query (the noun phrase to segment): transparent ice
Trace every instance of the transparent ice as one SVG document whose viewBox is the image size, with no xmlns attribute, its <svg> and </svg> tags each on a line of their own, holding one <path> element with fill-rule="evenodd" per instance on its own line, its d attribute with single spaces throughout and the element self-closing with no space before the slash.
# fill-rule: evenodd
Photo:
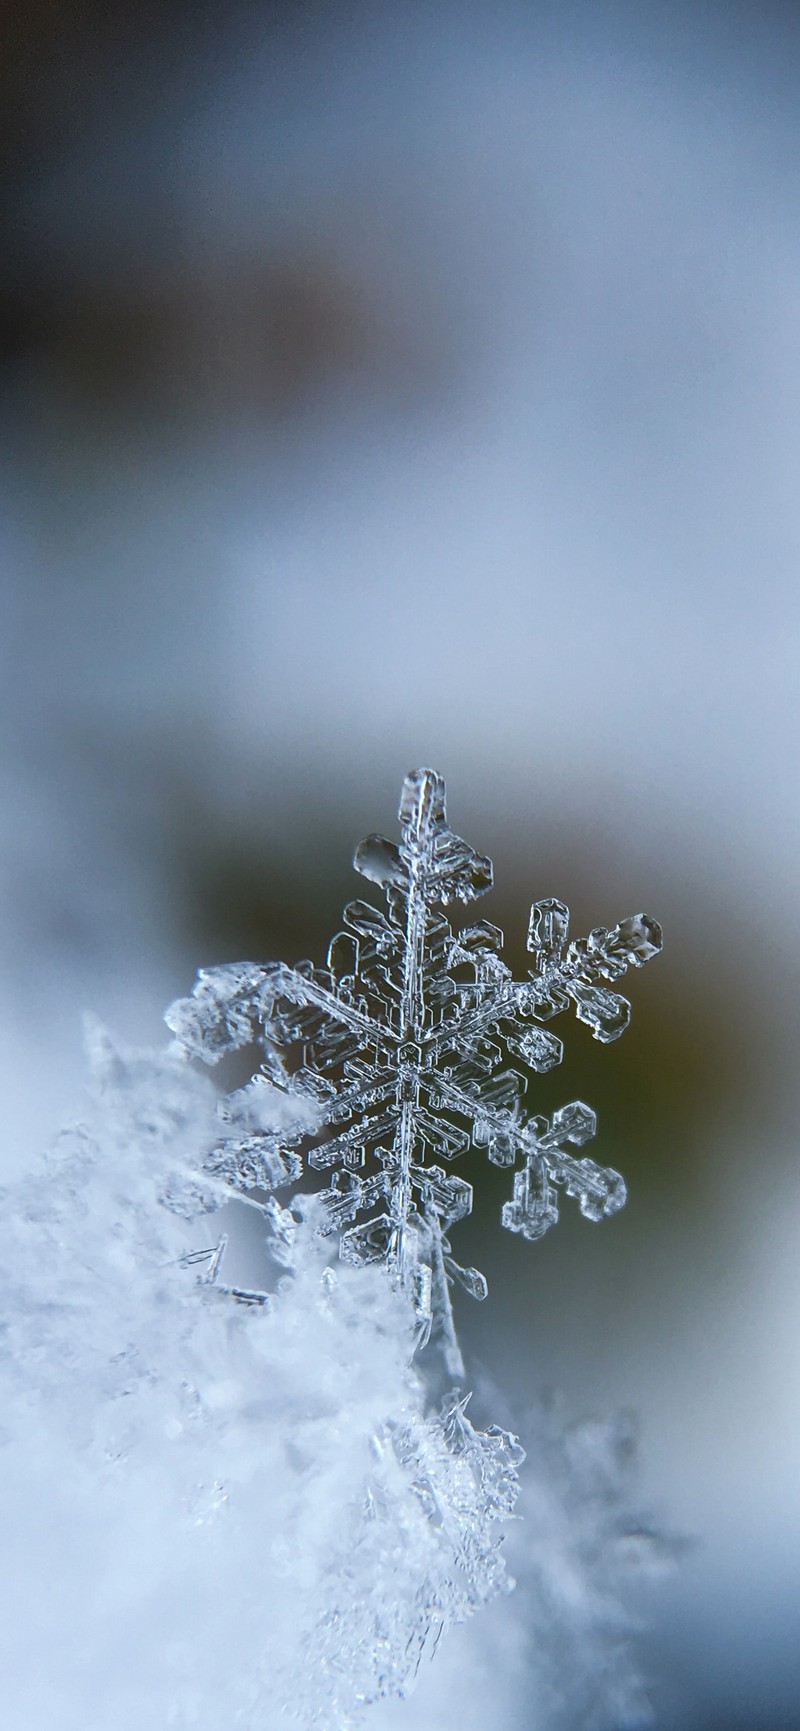
<svg viewBox="0 0 800 1731">
<path fill-rule="evenodd" d="M 473 1209 L 473 1187 L 451 1170 L 452 1162 L 474 1144 L 498 1166 L 517 1168 L 501 1224 L 533 1241 L 558 1219 L 559 1190 L 576 1199 L 583 1216 L 595 1222 L 623 1207 L 627 1195 L 621 1174 L 575 1152 L 595 1134 L 595 1113 L 582 1101 L 571 1101 L 548 1118 L 525 1111 L 526 1071 L 545 1073 L 561 1061 L 563 1046 L 548 1024 L 571 1004 L 599 1042 L 615 1041 L 628 1025 L 631 1005 L 609 985 L 659 952 L 662 940 L 657 922 L 639 913 L 570 941 L 568 908 L 553 898 L 533 902 L 527 933 L 534 967 L 518 982 L 501 958 L 503 932 L 485 919 L 454 929 L 442 909 L 471 903 L 493 886 L 492 862 L 449 830 L 443 779 L 423 768 L 406 777 L 400 798 L 400 844 L 370 834 L 356 849 L 354 867 L 386 894 L 386 913 L 364 900 L 351 901 L 328 951 L 327 966 L 241 963 L 201 971 L 192 997 L 177 1001 L 166 1014 L 179 1050 L 213 1064 L 226 1052 L 258 1041 L 262 1066 L 250 1082 L 220 1102 L 223 1130 L 210 1167 L 233 1191 L 271 1190 L 296 1182 L 305 1166 L 332 1174 L 321 1196 L 320 1231 L 338 1236 L 341 1260 L 356 1266 L 385 1261 L 413 1300 L 421 1344 L 437 1336 L 450 1374 L 460 1379 L 464 1368 L 453 1324 L 450 1288 L 455 1281 L 477 1300 L 486 1297 L 486 1279 L 476 1268 L 460 1266 L 452 1254 L 449 1231 Z M 281 1133 L 274 1130 L 276 1093 L 281 1101 Z M 316 1114 L 314 1137 L 309 1139 L 309 1111 Z"/>
</svg>

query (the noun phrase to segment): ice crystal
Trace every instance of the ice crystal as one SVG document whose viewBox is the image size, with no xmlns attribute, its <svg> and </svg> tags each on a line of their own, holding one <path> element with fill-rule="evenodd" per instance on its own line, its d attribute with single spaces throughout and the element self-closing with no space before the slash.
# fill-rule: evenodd
<svg viewBox="0 0 800 1731">
<path fill-rule="evenodd" d="M 501 1543 L 517 1497 L 521 1448 L 510 1430 L 475 1427 L 457 1389 L 435 1409 L 414 1351 L 436 1328 L 451 1372 L 462 1372 L 449 1301 L 453 1279 L 483 1297 L 484 1277 L 455 1263 L 448 1233 L 472 1208 L 472 1188 L 449 1165 L 471 1142 L 516 1173 L 503 1224 L 534 1239 L 554 1221 L 559 1187 L 596 1220 L 622 1203 L 622 1179 L 574 1153 L 595 1127 L 590 1109 L 574 1101 L 546 1120 L 523 1109 L 524 1073 L 504 1053 L 541 1072 L 560 1060 L 560 1043 L 545 1024 L 571 1000 L 602 1041 L 618 1036 L 629 1009 L 607 984 L 657 951 L 661 933 L 642 915 L 570 943 L 562 903 L 535 902 L 528 939 L 535 961 L 527 980 L 515 981 L 500 958 L 501 934 L 485 921 L 454 930 L 441 910 L 489 888 L 492 867 L 447 828 L 441 779 L 421 770 L 404 783 L 399 846 L 372 836 L 356 851 L 356 867 L 386 890 L 387 912 L 355 901 L 330 949 L 328 967 L 238 964 L 201 974 L 194 996 L 167 1013 L 175 1038 L 166 1055 L 120 1052 L 97 1027 L 90 1035 L 94 1080 L 86 1114 L 41 1165 L 4 1196 L 5 1250 L 0 1279 L 0 1400 L 3 1418 L 0 1500 L 14 1573 L 6 1597 L 4 1692 L 14 1723 L 56 1731 L 135 1731 L 143 1724 L 210 1730 L 222 1722 L 256 1731 L 282 1723 L 349 1731 L 372 1704 L 406 1694 L 441 1634 L 510 1585 Z M 559 1548 L 548 1550 L 542 1628 L 554 1643 L 572 1616 L 548 1583 L 591 1578 L 597 1548 L 587 1529 L 564 1576 Z M 221 1097 L 187 1056 L 216 1057 L 257 1041 L 261 1067 L 246 1085 Z M 227 1238 L 243 1214 L 259 1230 L 259 1280 L 239 1280 Z M 576 1637 L 594 1657 L 596 1615 L 589 1607 Z M 328 1170 L 323 1189 L 297 1190 L 301 1177 Z M 274 1193 L 295 1186 L 287 1207 Z"/>
<path fill-rule="evenodd" d="M 661 928 L 643 913 L 570 941 L 568 909 L 557 899 L 537 900 L 531 908 L 527 943 L 535 964 L 520 982 L 501 959 L 503 933 L 486 919 L 454 929 L 442 909 L 472 902 L 492 887 L 492 862 L 451 831 L 446 820 L 444 781 L 425 768 L 406 777 L 400 804 L 400 843 L 371 834 L 356 848 L 354 867 L 385 892 L 387 912 L 361 899 L 348 904 L 325 966 L 240 963 L 201 971 L 192 998 L 177 1001 L 166 1014 L 179 1050 L 213 1063 L 226 1052 L 258 1041 L 264 1054 L 258 1074 L 219 1104 L 224 1129 L 208 1168 L 233 1191 L 272 1190 L 297 1181 L 304 1167 L 332 1173 L 322 1201 L 319 1230 L 338 1237 L 341 1260 L 358 1266 L 385 1261 L 413 1300 L 421 1343 L 436 1330 L 451 1375 L 464 1373 L 452 1319 L 450 1288 L 455 1280 L 477 1299 L 486 1296 L 486 1280 L 476 1268 L 459 1266 L 452 1253 L 449 1230 L 472 1211 L 472 1186 L 447 1168 L 473 1144 L 497 1165 L 517 1168 L 501 1220 L 507 1229 L 535 1241 L 558 1219 L 558 1190 L 576 1198 L 583 1216 L 595 1222 L 621 1208 L 627 1195 L 621 1174 L 574 1152 L 594 1136 L 596 1116 L 582 1101 L 571 1101 L 546 1118 L 524 1109 L 527 1071 L 546 1072 L 562 1060 L 562 1042 L 546 1025 L 571 1004 L 598 1041 L 612 1042 L 629 1024 L 630 1005 L 610 987 L 631 966 L 640 967 L 661 949 Z"/>
<path fill-rule="evenodd" d="M 93 1081 L 83 1117 L 24 1179 L 3 1194 L 4 1254 L 0 1277 L 0 1516 L 7 1541 L 1 1647 L 7 1724 L 33 1731 L 139 1731 L 142 1726 L 214 1731 L 221 1724 L 262 1731 L 287 1723 L 309 1731 L 347 1731 L 371 1702 L 409 1692 L 422 1659 L 452 1623 L 463 1621 L 508 1583 L 500 1542 L 515 1500 L 521 1449 L 509 1431 L 472 1426 L 463 1397 L 451 1394 L 437 1411 L 412 1360 L 416 1324 L 406 1297 L 385 1267 L 334 1266 L 333 1242 L 316 1231 L 320 1199 L 305 1196 L 286 1209 L 274 1198 L 247 1211 L 263 1228 L 264 1291 L 260 1303 L 239 1304 L 210 1276 L 219 1250 L 189 1248 L 227 1191 L 206 1169 L 217 1126 L 211 1081 L 174 1055 L 121 1051 L 96 1027 L 92 1033 Z"/>
</svg>

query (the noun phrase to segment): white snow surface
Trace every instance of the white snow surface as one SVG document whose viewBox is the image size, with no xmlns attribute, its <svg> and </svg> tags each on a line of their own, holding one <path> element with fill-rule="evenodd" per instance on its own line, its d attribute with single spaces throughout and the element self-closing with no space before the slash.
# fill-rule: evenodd
<svg viewBox="0 0 800 1731">
<path fill-rule="evenodd" d="M 461 1406 L 450 1401 L 447 1422 L 427 1409 L 423 1381 L 411 1368 L 414 1319 L 384 1269 L 334 1267 L 311 1222 L 274 1207 L 273 1294 L 265 1305 L 240 1305 L 186 1256 L 215 1244 L 217 1195 L 202 1167 L 219 1128 L 212 1085 L 175 1056 L 121 1052 L 96 1028 L 92 1035 L 94 1078 L 83 1120 L 62 1136 L 50 1156 L 4 1195 L 1 1506 L 6 1574 L 0 1655 L 8 1725 L 34 1731 L 129 1731 L 165 1726 L 274 1728 L 280 1721 L 339 1731 L 374 1697 L 406 1690 L 442 1631 L 508 1583 L 497 1541 L 516 1494 L 517 1447 L 505 1432 L 474 1432 Z"/>
</svg>

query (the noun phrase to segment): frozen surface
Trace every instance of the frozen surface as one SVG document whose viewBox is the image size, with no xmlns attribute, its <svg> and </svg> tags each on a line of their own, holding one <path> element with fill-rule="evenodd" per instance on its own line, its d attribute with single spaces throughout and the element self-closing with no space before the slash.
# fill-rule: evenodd
<svg viewBox="0 0 800 1731">
<path fill-rule="evenodd" d="M 374 1698 L 405 1691 L 443 1632 L 509 1584 L 498 1543 L 516 1496 L 520 1445 L 498 1427 L 482 1432 L 471 1426 L 463 1397 L 429 1412 L 422 1383 L 411 1369 L 414 1316 L 385 1268 L 330 1267 L 330 1246 L 310 1221 L 271 1202 L 261 1209 L 272 1293 L 232 1295 L 213 1279 L 218 1258 L 211 1227 L 222 1184 L 207 1168 L 218 1125 L 212 1085 L 173 1055 L 120 1054 L 97 1029 L 92 1034 L 95 1078 L 84 1121 L 64 1135 L 52 1155 L 3 1201 L 6 1222 L 2 1280 L 3 1525 L 6 1579 L 1 1641 L 7 1723 L 34 1731 L 128 1731 L 145 1726 L 274 1728 L 280 1720 L 335 1731 Z"/>
</svg>

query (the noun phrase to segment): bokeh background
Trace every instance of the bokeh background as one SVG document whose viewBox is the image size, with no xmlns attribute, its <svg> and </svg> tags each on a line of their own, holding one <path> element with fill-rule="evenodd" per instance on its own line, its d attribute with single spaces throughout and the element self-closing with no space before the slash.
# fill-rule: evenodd
<svg viewBox="0 0 800 1731">
<path fill-rule="evenodd" d="M 610 1049 L 573 1029 L 564 1066 L 539 1088 L 543 1111 L 577 1095 L 599 1109 L 598 1156 L 627 1173 L 630 1206 L 600 1229 L 572 1217 L 535 1248 L 497 1230 L 502 1174 L 476 1171 L 482 1210 L 461 1233 L 461 1249 L 488 1272 L 491 1299 L 459 1317 L 476 1378 L 488 1365 L 511 1417 L 552 1386 L 572 1414 L 634 1408 L 641 1431 L 641 1492 L 664 1527 L 696 1540 L 656 1602 L 643 1651 L 660 1726 L 676 1731 L 789 1731 L 800 1725 L 799 1151 L 796 1015 L 798 556 L 800 552 L 800 17 L 792 4 L 300 4 L 8 2 L 0 74 L 7 246 L 0 261 L 2 606 L 2 1070 L 7 1170 L 23 1165 L 78 1097 L 81 1011 L 93 1008 L 127 1039 L 158 1040 L 161 1005 L 187 988 L 197 965 L 243 956 L 321 959 L 353 879 L 352 844 L 370 829 L 392 833 L 402 774 L 425 762 L 447 775 L 453 826 L 495 860 L 497 888 L 480 910 L 507 929 L 509 958 L 522 967 L 529 899 L 562 895 L 582 931 L 642 907 L 665 924 L 666 954 L 633 983 L 632 1029 Z M 495 1731 L 529 1731 L 523 1704 L 499 1719 Z"/>
</svg>

